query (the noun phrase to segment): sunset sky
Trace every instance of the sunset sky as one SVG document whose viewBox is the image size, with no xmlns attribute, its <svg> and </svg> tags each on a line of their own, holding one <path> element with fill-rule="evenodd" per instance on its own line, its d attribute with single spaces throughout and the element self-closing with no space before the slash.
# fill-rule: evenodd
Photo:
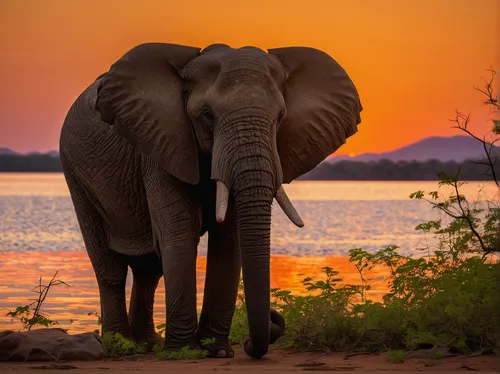
<svg viewBox="0 0 500 374">
<path fill-rule="evenodd" d="M 472 88 L 482 83 L 481 77 L 488 77 L 487 68 L 500 69 L 500 0 L 325 0 L 307 1 L 255 0 L 247 2 L 216 0 L 57 0 L 0 0 L 0 147 L 5 146 L 21 152 L 58 149 L 59 132 L 67 111 L 80 92 L 130 48 L 142 42 L 159 41 L 203 47 L 213 43 L 225 43 L 235 47 L 252 45 L 263 48 L 298 45 L 314 47 L 326 51 L 345 68 L 358 88 L 364 108 L 360 130 L 339 152 L 353 154 L 388 151 L 429 136 L 458 134 L 449 121 L 456 109 L 472 113 L 472 130 L 481 135 L 491 128 L 488 112 L 480 103 L 481 95 Z"/>
</svg>

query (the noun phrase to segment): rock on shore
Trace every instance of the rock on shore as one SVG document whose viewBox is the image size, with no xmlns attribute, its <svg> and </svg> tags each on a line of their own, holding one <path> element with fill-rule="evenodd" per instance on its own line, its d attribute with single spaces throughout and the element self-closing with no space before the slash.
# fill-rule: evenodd
<svg viewBox="0 0 500 374">
<path fill-rule="evenodd" d="M 55 361 L 59 360 L 76 361 L 84 361 L 97 360 L 103 358 L 105 353 L 105 349 L 99 335 L 92 332 L 70 335 L 64 330 L 57 328 L 44 328 L 23 332 L 16 332 L 8 330 L 0 332 L 0 361 Z"/>
</svg>

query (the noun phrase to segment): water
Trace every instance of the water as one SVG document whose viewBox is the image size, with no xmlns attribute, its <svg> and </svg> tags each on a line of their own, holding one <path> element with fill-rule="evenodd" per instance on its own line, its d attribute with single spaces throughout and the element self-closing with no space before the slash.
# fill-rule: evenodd
<svg viewBox="0 0 500 374">
<path fill-rule="evenodd" d="M 359 282 L 356 272 L 345 256 L 350 248 L 361 247 L 371 252 L 390 245 L 398 245 L 402 254 L 419 255 L 418 249 L 433 244 L 433 239 L 414 229 L 418 223 L 439 217 L 426 201 L 409 200 L 410 193 L 418 190 L 431 191 L 437 188 L 436 182 L 402 182 L 298 181 L 284 187 L 305 223 L 304 229 L 292 225 L 277 205 L 273 210 L 271 247 L 272 246 L 271 286 L 301 292 L 300 273 L 315 277 L 323 265 L 337 268 L 346 282 Z M 72 287 L 61 286 L 51 291 L 43 310 L 71 331 L 87 331 L 95 328 L 96 318 L 86 314 L 99 311 L 98 291 L 91 265 L 85 252 L 79 228 L 66 185 L 62 174 L 0 174 L 0 310 L 25 304 L 36 295 L 30 292 L 42 275 L 45 283 L 57 270 L 61 279 L 67 281 Z M 470 182 L 462 187 L 462 193 L 470 199 L 478 200 L 499 195 L 496 185 L 480 182 Z M 198 263 L 198 305 L 201 305 L 203 291 L 206 245 L 206 236 L 201 239 Z M 161 324 L 165 312 L 163 283 L 158 289 L 155 307 L 155 321 Z M 18 324 L 13 322 L 0 311 L 0 328 L 19 328 Z M 370 291 L 375 294 L 384 292 L 381 285 Z M 131 281 L 130 276 L 127 283 L 130 291 Z M 442 193 L 452 193 L 450 188 Z"/>
<path fill-rule="evenodd" d="M 429 238 L 413 229 L 420 223 L 437 217 L 437 212 L 432 210 L 426 201 L 409 200 L 410 193 L 419 190 L 431 191 L 436 189 L 436 182 L 402 182 L 298 181 L 286 186 L 286 191 L 304 220 L 306 227 L 298 228 L 291 223 L 278 206 L 273 209 L 272 228 L 272 253 L 290 256 L 310 256 L 345 255 L 350 248 L 361 247 L 371 251 L 391 245 L 398 245 L 403 254 L 415 253 L 415 249 L 427 245 Z M 71 200 L 62 174 L 0 174 L 0 251 L 47 251 L 54 252 L 83 250 L 83 243 Z M 472 182 L 462 187 L 463 192 L 468 198 L 477 199 L 498 193 L 496 186 L 482 182 Z M 205 256 L 207 239 L 204 235 L 200 245 L 200 254 Z M 480 193 L 476 192 L 486 185 Z"/>
</svg>

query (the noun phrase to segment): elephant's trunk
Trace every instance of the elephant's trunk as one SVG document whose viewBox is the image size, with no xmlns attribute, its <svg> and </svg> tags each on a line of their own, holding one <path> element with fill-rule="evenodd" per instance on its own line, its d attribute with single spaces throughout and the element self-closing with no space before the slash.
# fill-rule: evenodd
<svg viewBox="0 0 500 374">
<path fill-rule="evenodd" d="M 288 199 L 282 193 L 277 194 L 282 178 L 281 169 L 275 146 L 274 134 L 269 130 L 269 124 L 264 123 L 260 126 L 258 121 L 252 122 L 252 127 L 248 126 L 246 121 L 232 123 L 228 126 L 221 126 L 215 139 L 212 163 L 212 179 L 217 181 L 216 221 L 220 222 L 224 221 L 229 195 L 231 195 L 235 205 L 239 235 L 245 296 L 250 337 L 245 343 L 245 352 L 253 358 L 261 358 L 267 353 L 269 345 L 284 333 L 284 320 L 278 313 L 270 310 L 270 245 L 272 201 L 274 197 L 288 210 L 291 216 L 295 214 L 290 207 Z M 236 129 L 238 141 L 234 140 L 234 129 Z M 300 224 L 300 220 L 298 216 L 293 218 Z"/>
<path fill-rule="evenodd" d="M 245 350 L 248 355 L 254 358 L 260 358 L 267 353 L 270 341 L 270 242 L 271 220 L 271 205 L 274 193 L 273 184 L 263 182 L 262 172 L 247 172 L 239 178 L 248 181 L 244 182 L 236 182 L 234 186 L 234 194 L 240 240 L 241 255 L 245 297 L 247 310 L 250 339 L 245 342 Z"/>
</svg>

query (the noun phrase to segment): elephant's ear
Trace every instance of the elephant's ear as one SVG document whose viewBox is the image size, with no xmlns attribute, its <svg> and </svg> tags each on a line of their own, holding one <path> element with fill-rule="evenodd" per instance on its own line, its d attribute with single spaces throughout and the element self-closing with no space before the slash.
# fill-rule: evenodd
<svg viewBox="0 0 500 374">
<path fill-rule="evenodd" d="M 96 107 L 103 121 L 114 126 L 115 131 L 141 152 L 147 155 L 175 177 L 190 184 L 197 184 L 199 180 L 198 153 L 196 142 L 192 127 L 186 114 L 182 90 L 182 80 L 179 74 L 180 69 L 199 54 L 201 49 L 165 43 L 144 43 L 133 48 L 111 66 L 110 70 L 103 76 L 98 88 Z"/>
<path fill-rule="evenodd" d="M 287 110 L 287 114 L 278 131 L 277 138 L 277 145 L 283 172 L 283 182 L 288 183 L 309 171 L 344 144 L 346 139 L 357 132 L 357 125 L 361 122 L 360 113 L 362 109 L 358 93 L 353 83 L 341 66 L 327 54 L 319 50 L 305 47 L 285 47 L 287 48 L 270 49 L 269 53 L 279 59 L 284 67 L 288 77 L 285 82 L 283 92 Z"/>
</svg>

